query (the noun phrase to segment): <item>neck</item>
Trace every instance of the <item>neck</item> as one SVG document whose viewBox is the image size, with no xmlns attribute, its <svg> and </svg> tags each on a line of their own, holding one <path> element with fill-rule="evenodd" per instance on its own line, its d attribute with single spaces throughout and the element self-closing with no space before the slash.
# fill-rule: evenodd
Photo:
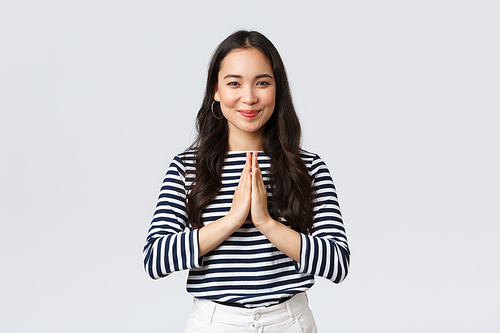
<svg viewBox="0 0 500 333">
<path fill-rule="evenodd" d="M 263 137 L 262 133 L 246 133 L 249 135 L 234 137 L 229 132 L 228 145 L 229 151 L 263 151 Z"/>
</svg>

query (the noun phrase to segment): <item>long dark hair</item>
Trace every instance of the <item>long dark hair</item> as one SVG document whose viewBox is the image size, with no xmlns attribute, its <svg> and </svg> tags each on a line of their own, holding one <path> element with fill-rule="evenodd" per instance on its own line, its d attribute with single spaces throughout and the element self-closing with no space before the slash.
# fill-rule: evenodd
<svg viewBox="0 0 500 333">
<path fill-rule="evenodd" d="M 228 53 L 236 49 L 256 48 L 266 56 L 271 64 L 276 84 L 275 108 L 271 117 L 265 125 L 263 137 L 263 151 L 271 158 L 271 164 L 269 177 L 272 190 L 272 196 L 268 205 L 271 217 L 278 221 L 282 217 L 294 230 L 305 233 L 311 233 L 313 218 L 313 197 L 311 180 L 306 166 L 300 155 L 301 127 L 293 105 L 285 67 L 277 49 L 264 35 L 255 31 L 237 31 L 220 43 L 213 55 L 209 67 L 205 95 L 197 117 L 196 127 L 198 134 L 197 138 L 190 148 L 195 151 L 195 178 L 188 197 L 187 214 L 192 228 L 199 228 L 203 226 L 202 217 L 203 211 L 215 198 L 221 188 L 221 175 L 228 147 L 228 127 L 226 118 L 219 120 L 214 117 L 211 108 L 214 98 L 215 89 L 218 83 L 218 75 L 222 61 Z"/>
</svg>

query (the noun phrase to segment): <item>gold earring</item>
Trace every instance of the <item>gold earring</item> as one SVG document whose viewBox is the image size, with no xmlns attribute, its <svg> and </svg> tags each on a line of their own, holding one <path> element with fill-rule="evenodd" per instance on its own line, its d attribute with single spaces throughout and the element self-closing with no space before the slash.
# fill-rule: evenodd
<svg viewBox="0 0 500 333">
<path fill-rule="evenodd" d="M 215 101 L 216 100 L 214 100 L 211 105 L 211 110 L 214 117 L 219 120 L 225 117 L 224 116 L 223 114 L 220 118 L 216 116 L 214 112 L 214 107 L 213 109 Z"/>
</svg>

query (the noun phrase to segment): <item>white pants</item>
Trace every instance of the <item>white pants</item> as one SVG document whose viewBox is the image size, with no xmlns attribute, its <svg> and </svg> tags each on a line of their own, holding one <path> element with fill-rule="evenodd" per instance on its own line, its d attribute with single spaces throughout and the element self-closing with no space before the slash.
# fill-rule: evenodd
<svg viewBox="0 0 500 333">
<path fill-rule="evenodd" d="M 208 300 L 200 299 L 195 299 L 194 305 L 185 327 L 184 333 L 297 333 L 317 333 L 315 322 L 311 311 L 308 305 L 308 301 L 305 293 L 301 293 L 282 303 L 267 307 L 263 307 L 251 309 L 222 305 Z"/>
</svg>

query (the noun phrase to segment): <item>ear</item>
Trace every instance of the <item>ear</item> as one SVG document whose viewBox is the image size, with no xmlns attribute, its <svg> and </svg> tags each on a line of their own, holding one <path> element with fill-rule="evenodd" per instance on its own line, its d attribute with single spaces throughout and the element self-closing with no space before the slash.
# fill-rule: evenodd
<svg viewBox="0 0 500 333">
<path fill-rule="evenodd" d="M 220 101 L 220 98 L 219 93 L 217 87 L 217 86 L 213 89 L 215 90 L 214 95 L 214 100 L 218 102 Z"/>
</svg>

